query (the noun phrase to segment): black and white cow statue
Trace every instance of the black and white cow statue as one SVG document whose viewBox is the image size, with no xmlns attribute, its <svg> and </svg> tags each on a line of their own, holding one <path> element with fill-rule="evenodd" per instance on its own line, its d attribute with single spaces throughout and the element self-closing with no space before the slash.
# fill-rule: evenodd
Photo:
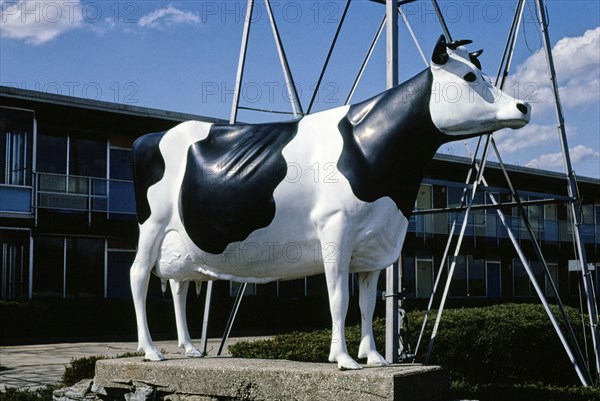
<svg viewBox="0 0 600 401">
<path fill-rule="evenodd" d="M 166 132 L 146 135 L 138 139 L 133 147 L 135 181 L 140 234 L 136 258 L 131 269 L 131 285 L 137 321 L 139 348 L 149 360 L 160 360 L 164 357 L 153 345 L 147 324 L 145 302 L 150 273 L 154 273 L 164 281 L 169 280 L 173 292 L 179 344 L 188 356 L 200 356 L 190 341 L 185 314 L 185 300 L 190 281 L 223 280 L 256 283 L 295 279 L 325 273 L 333 328 L 329 359 L 343 369 L 360 369 L 360 365 L 348 354 L 344 334 L 344 325 L 349 299 L 349 273 L 358 273 L 362 334 L 358 357 L 367 359 L 367 365 L 386 365 L 386 361 L 376 350 L 371 328 L 379 273 L 399 258 L 416 196 L 426 168 L 440 145 L 506 127 L 521 128 L 530 120 L 530 107 L 493 87 L 482 74 L 476 52 L 469 54 L 464 45 L 471 41 L 447 43 L 442 35 L 435 48 L 430 67 L 404 83 L 363 102 L 308 115 L 299 120 L 279 123 L 222 125 L 193 121 L 185 122 Z"/>
</svg>

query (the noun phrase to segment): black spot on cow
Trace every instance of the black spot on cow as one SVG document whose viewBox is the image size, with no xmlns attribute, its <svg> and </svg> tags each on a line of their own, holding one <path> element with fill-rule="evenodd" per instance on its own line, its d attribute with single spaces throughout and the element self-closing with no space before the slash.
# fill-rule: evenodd
<svg viewBox="0 0 600 401">
<path fill-rule="evenodd" d="M 429 109 L 432 81 L 432 73 L 427 69 L 408 81 L 373 98 L 350 107 L 348 113 L 340 122 L 338 127 L 343 138 L 343 149 L 337 164 L 340 171 L 348 180 L 355 195 L 364 202 L 372 202 L 383 197 L 390 197 L 407 218 L 411 215 L 420 184 L 426 168 L 439 146 L 449 138 L 438 130 L 432 122 Z"/>
<path fill-rule="evenodd" d="M 282 153 L 283 148 L 293 139 L 297 132 L 298 121 L 284 123 L 232 125 L 213 125 L 207 138 L 192 145 L 188 150 L 186 168 L 181 190 L 180 199 L 181 218 L 188 235 L 200 249 L 215 254 L 222 253 L 229 243 L 244 240 L 251 233 L 257 229 L 265 227 L 273 220 L 276 207 L 273 195 L 274 190 L 287 174 L 287 165 Z"/>
<path fill-rule="evenodd" d="M 143 224 L 149 217 L 151 212 L 147 197 L 148 188 L 158 182 L 163 177 L 165 170 L 165 163 L 159 149 L 159 144 L 166 132 L 147 134 L 137 139 L 134 143 L 132 148 L 133 164 L 133 172 L 135 187 L 135 193 L 137 209 L 137 215 L 139 224 Z"/>
</svg>

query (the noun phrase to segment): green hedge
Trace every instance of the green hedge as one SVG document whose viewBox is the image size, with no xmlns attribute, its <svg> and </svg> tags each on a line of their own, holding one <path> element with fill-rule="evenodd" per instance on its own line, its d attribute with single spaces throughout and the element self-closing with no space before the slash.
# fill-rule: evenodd
<svg viewBox="0 0 600 401">
<path fill-rule="evenodd" d="M 554 386 L 541 383 L 517 384 L 511 385 L 505 384 L 471 385 L 461 382 L 452 382 L 450 392 L 453 397 L 459 399 L 475 399 L 479 401 L 588 401 L 600 400 L 600 389 L 596 387 Z"/>
<path fill-rule="evenodd" d="M 430 363 L 448 365 L 452 380 L 475 384 L 514 384 L 539 382 L 557 385 L 579 385 L 578 380 L 562 346 L 542 306 L 525 304 L 504 304 L 488 307 L 456 309 L 449 309 L 444 312 Z M 286 359 L 304 361 L 326 361 L 329 353 L 330 333 L 327 329 L 310 333 L 294 333 L 276 336 L 272 339 L 253 342 L 240 342 L 229 347 L 230 352 L 237 357 Z M 414 347 L 424 313 L 416 311 L 408 314 L 411 331 L 409 341 Z M 360 337 L 359 327 L 348 327 L 346 336 L 350 354 L 356 356 Z M 378 350 L 382 350 L 385 333 L 384 320 L 378 319 L 373 323 Z M 582 341 L 583 333 L 578 312 L 570 307 L 567 311 L 577 336 Z M 427 346 L 427 340 L 421 347 L 417 361 L 421 361 Z M 431 330 L 430 324 L 424 339 L 429 339 Z M 435 314 L 430 315 L 429 321 L 434 322 Z"/>
</svg>

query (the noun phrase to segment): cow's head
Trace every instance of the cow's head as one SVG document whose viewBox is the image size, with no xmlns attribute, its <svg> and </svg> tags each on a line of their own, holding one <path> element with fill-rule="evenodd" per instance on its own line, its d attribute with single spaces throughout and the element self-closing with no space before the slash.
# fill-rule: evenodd
<svg viewBox="0 0 600 401">
<path fill-rule="evenodd" d="M 429 106 L 433 123 L 442 132 L 452 137 L 470 136 L 504 128 L 521 128 L 530 121 L 530 106 L 525 102 L 519 101 L 492 85 L 487 76 L 482 73 L 478 57 L 482 51 L 469 53 L 464 45 L 472 42 L 466 40 L 447 43 L 443 34 L 439 39 L 433 53 L 431 67 L 433 77 L 432 92 Z"/>
</svg>

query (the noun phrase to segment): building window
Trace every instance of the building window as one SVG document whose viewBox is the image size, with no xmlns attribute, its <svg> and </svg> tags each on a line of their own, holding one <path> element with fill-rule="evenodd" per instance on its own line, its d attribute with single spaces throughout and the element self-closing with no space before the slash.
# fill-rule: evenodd
<svg viewBox="0 0 600 401">
<path fill-rule="evenodd" d="M 33 287 L 33 296 L 42 296 L 63 297 L 64 277 L 64 238 L 60 237 L 38 237 L 34 239 Z"/>
<path fill-rule="evenodd" d="M 37 157 L 37 166 L 36 168 L 38 172 L 87 177 L 107 178 L 107 143 L 106 139 L 97 140 L 80 137 L 75 135 L 47 133 L 38 134 Z"/>
<path fill-rule="evenodd" d="M 432 256 L 417 256 L 415 264 L 416 292 L 415 294 L 417 298 L 427 298 L 431 296 L 433 290 L 434 268 L 434 262 Z"/>
<path fill-rule="evenodd" d="M 37 161 L 36 170 L 39 172 L 49 173 L 65 175 L 67 171 L 67 144 L 68 140 L 67 136 L 40 134 L 37 139 Z"/>
<path fill-rule="evenodd" d="M 423 214 L 417 215 L 413 214 L 410 219 L 410 231 L 415 231 L 418 233 L 434 233 L 434 216 L 431 214 Z M 414 207 L 417 210 L 430 210 L 433 206 L 433 186 L 429 184 L 422 184 L 419 189 Z"/>
<path fill-rule="evenodd" d="M 133 181 L 133 169 L 132 154 L 130 149 L 117 148 L 111 147 L 110 150 L 110 180 L 122 180 Z"/>
<path fill-rule="evenodd" d="M 0 299 L 13 300 L 23 300 L 28 298 L 29 294 L 28 288 L 29 276 L 29 254 L 30 230 L 8 230 L 0 230 Z"/>
<path fill-rule="evenodd" d="M 73 136 L 69 136 L 69 175 L 88 177 L 106 178 L 107 174 L 107 140 L 95 140 Z"/>
<path fill-rule="evenodd" d="M 105 240 L 92 238 L 37 237 L 34 242 L 34 259 L 33 290 L 34 296 L 81 297 L 100 297 L 104 296 L 105 246 Z"/>
<path fill-rule="evenodd" d="M 514 296 L 538 296 L 528 274 L 520 259 L 514 257 L 513 262 L 513 276 Z M 552 296 L 553 294 L 549 280 L 544 272 L 544 268 L 542 263 L 537 261 L 528 261 L 530 267 L 538 284 L 546 296 Z M 557 289 L 558 289 L 558 264 L 547 262 L 547 266 L 551 277 Z"/>
<path fill-rule="evenodd" d="M 476 259 L 471 255 L 459 255 L 456 260 L 455 268 L 449 295 L 459 297 L 483 297 L 487 295 L 486 276 L 486 266 L 485 259 Z M 448 262 L 448 269 L 451 265 L 450 259 Z"/>
<path fill-rule="evenodd" d="M 107 268 L 106 287 L 106 297 L 110 298 L 125 299 L 131 298 L 129 274 L 130 268 L 135 258 L 136 252 L 132 249 L 111 249 L 109 248 L 107 252 L 107 259 L 106 264 Z"/>
<path fill-rule="evenodd" d="M 105 241 L 101 239 L 77 238 L 67 238 L 66 243 L 66 297 L 102 297 L 104 293 L 104 255 Z"/>
<path fill-rule="evenodd" d="M 5 108 L 0 108 L 0 184 L 20 186 L 31 186 L 32 154 L 32 143 L 34 124 L 34 112 Z"/>
<path fill-rule="evenodd" d="M 499 261 L 492 260 L 488 260 L 486 263 L 486 270 L 487 296 L 490 298 L 500 298 L 502 295 L 502 288 L 501 265 Z"/>
</svg>

